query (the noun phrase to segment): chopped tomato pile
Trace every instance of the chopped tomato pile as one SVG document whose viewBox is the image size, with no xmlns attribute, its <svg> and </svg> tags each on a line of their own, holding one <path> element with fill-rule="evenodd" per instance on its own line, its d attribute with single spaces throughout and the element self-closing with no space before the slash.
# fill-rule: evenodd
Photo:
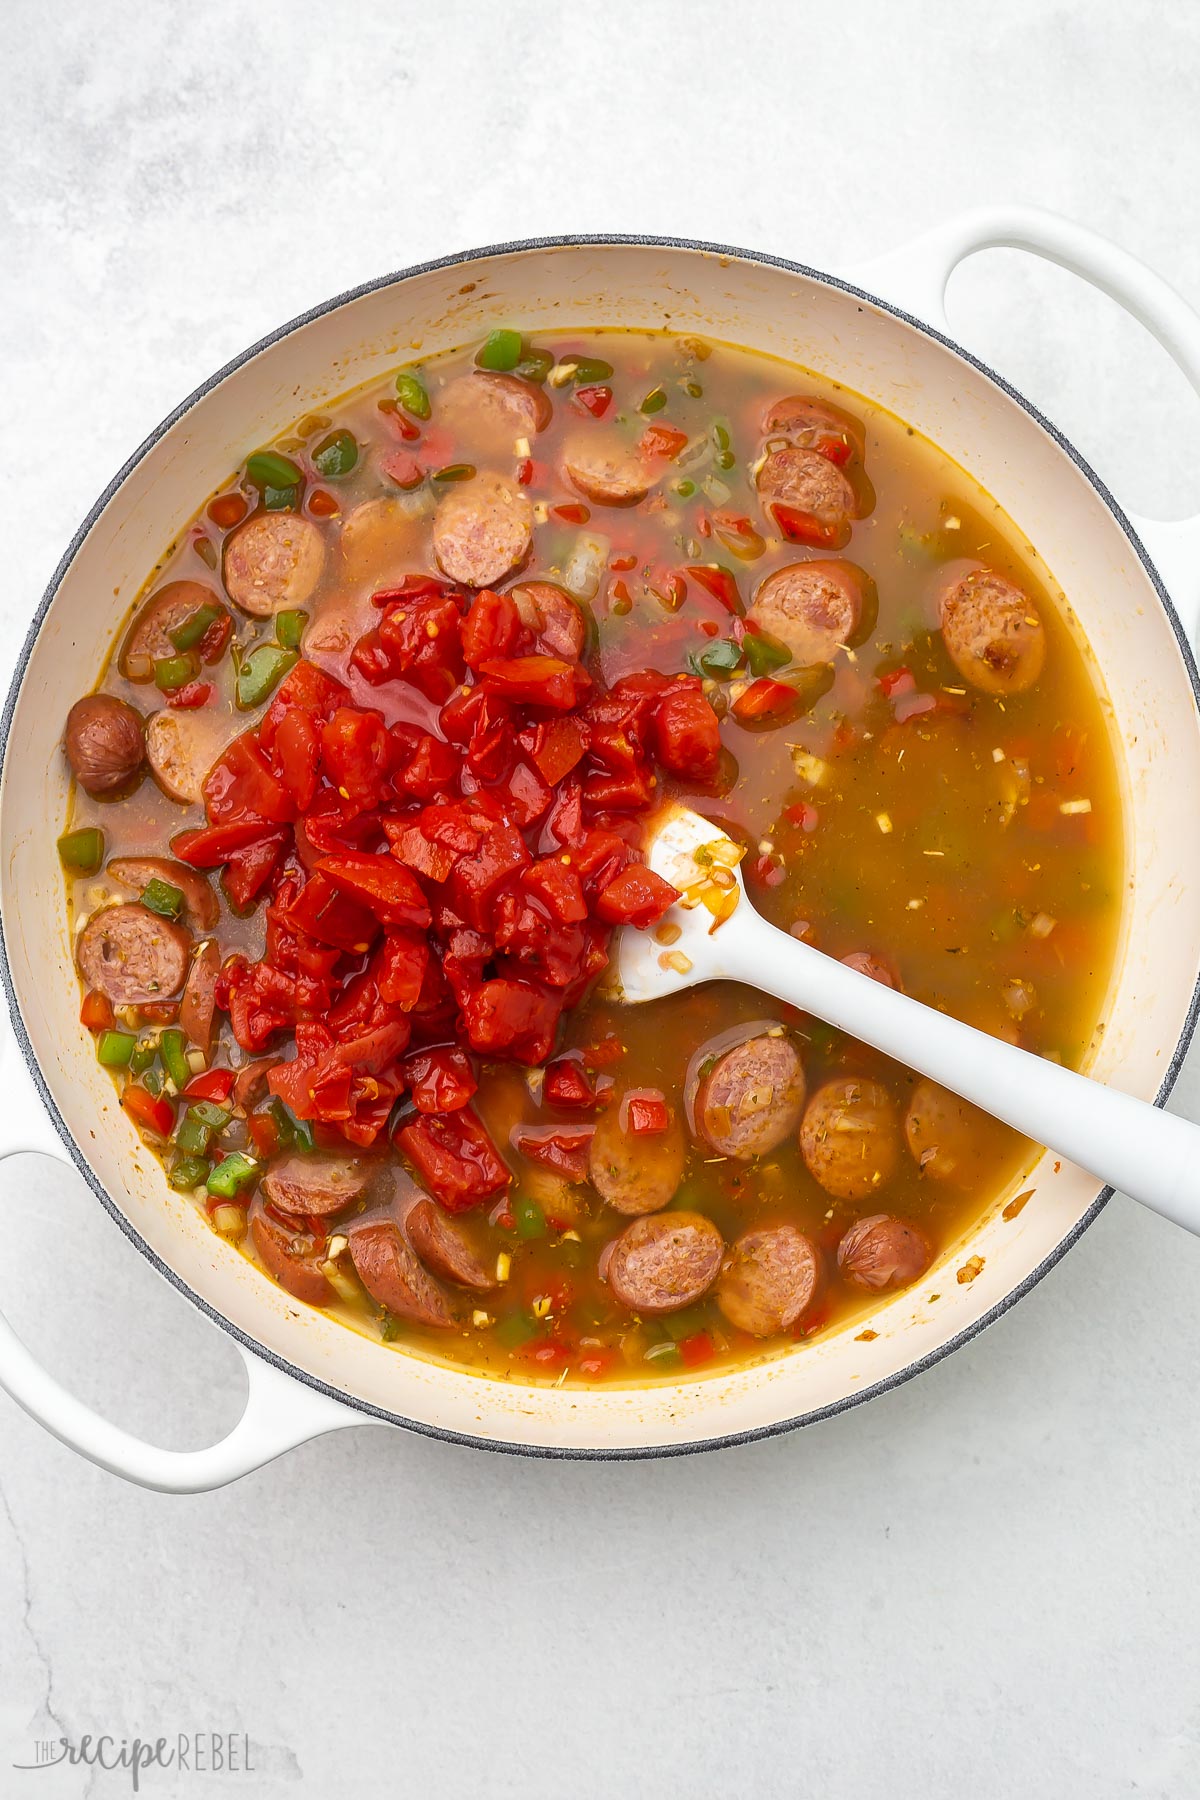
<svg viewBox="0 0 1200 1800">
<path fill-rule="evenodd" d="M 606 966 L 614 927 L 655 925 L 678 894 L 643 862 L 640 846 L 646 814 L 659 801 L 659 769 L 698 783 L 714 779 L 720 750 L 717 720 L 695 675 L 630 674 L 604 692 L 581 662 L 551 653 L 523 623 L 512 597 L 416 575 L 374 596 L 380 619 L 355 645 L 352 663 L 370 684 L 406 683 L 438 706 L 439 735 L 355 704 L 345 685 L 303 660 L 291 668 L 259 724 L 229 745 L 204 782 L 207 825 L 174 838 L 175 855 L 195 868 L 222 868 L 226 897 L 238 911 L 266 902 L 266 947 L 259 961 L 231 955 L 218 975 L 217 998 L 243 1051 L 280 1049 L 266 1085 L 300 1119 L 324 1123 L 354 1145 L 372 1145 L 386 1129 L 446 1207 L 467 1207 L 507 1186 L 509 1174 L 469 1103 L 476 1086 L 469 1055 L 540 1065 L 555 1049 L 561 1019 Z"/>
</svg>

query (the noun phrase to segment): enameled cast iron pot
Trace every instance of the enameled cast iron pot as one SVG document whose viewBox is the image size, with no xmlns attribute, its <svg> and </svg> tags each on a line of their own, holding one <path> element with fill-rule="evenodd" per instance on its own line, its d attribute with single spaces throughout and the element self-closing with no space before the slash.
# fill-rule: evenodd
<svg viewBox="0 0 1200 1800">
<path fill-rule="evenodd" d="M 544 334 L 604 324 L 695 332 L 787 358 L 830 375 L 895 412 L 956 458 L 1013 517 L 1069 600 L 1109 698 L 1120 745 L 1129 870 L 1123 943 L 1091 1074 L 1147 1099 L 1165 1100 L 1194 1027 L 1200 952 L 1200 840 L 1180 823 L 1179 800 L 1200 791 L 1197 673 L 1188 636 L 1200 603 L 1200 521 L 1133 524 L 1078 454 L 1043 417 L 945 335 L 942 302 L 950 271 L 968 254 L 991 245 L 1019 246 L 1074 270 L 1118 299 L 1156 334 L 1200 388 L 1200 321 L 1160 279 L 1103 240 L 1043 213 L 1010 210 L 973 216 L 936 231 L 847 283 L 783 260 L 696 243 L 616 237 L 546 240 L 473 252 L 401 273 L 329 302 L 250 349 L 186 400 L 120 471 L 80 528 L 36 613 L 4 711 L 0 809 L 2 968 L 15 1042 L 0 1091 L 0 1155 L 27 1148 L 68 1154 L 132 1244 L 240 1344 L 250 1389 L 244 1417 L 221 1444 L 185 1454 L 144 1445 L 94 1414 L 53 1382 L 0 1320 L 0 1385 L 57 1436 L 106 1468 L 161 1490 L 194 1491 L 221 1485 L 313 1435 L 374 1419 L 481 1446 L 538 1454 L 619 1457 L 672 1453 L 751 1438 L 828 1416 L 919 1372 L 981 1329 L 1034 1284 L 1093 1220 L 1107 1197 L 1087 1173 L 1044 1156 L 1024 1183 L 1035 1197 L 1010 1221 L 1002 1204 L 915 1289 L 882 1300 L 865 1343 L 861 1321 L 758 1367 L 643 1390 L 520 1387 L 397 1353 L 299 1305 L 211 1231 L 190 1200 L 173 1193 L 117 1105 L 115 1091 L 78 1022 L 79 997 L 55 838 L 68 795 L 59 739 L 69 703 L 92 686 L 116 630 L 163 546 L 246 453 L 334 394 L 390 370 L 418 350 L 428 356 L 479 337 L 499 319 Z M 983 1259 L 974 1280 L 956 1278 L 969 1256 Z"/>
</svg>

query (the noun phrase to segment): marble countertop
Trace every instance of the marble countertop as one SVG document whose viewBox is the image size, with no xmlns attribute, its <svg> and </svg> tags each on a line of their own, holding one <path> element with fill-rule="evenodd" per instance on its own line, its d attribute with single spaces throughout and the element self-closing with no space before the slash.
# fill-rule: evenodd
<svg viewBox="0 0 1200 1800">
<path fill-rule="evenodd" d="M 254 1774 L 147 1771 L 142 1792 L 517 1797 L 831 1796 L 835 1800 L 1175 1797 L 1200 1791 L 1197 1670 L 1200 1245 L 1118 1197 L 1059 1269 L 995 1327 L 919 1380 L 840 1419 L 746 1449 L 654 1464 L 586 1465 L 507 1460 L 368 1427 L 315 1443 L 221 1494 L 180 1502 L 130 1489 L 69 1454 L 0 1397 L 0 1793 L 54 1797 L 130 1792 L 127 1772 L 61 1767 L 17 1773 L 43 1739 L 217 1733 L 245 1740 Z M 255 7 L 8 2 L 0 113 L 1 665 L 6 671 L 61 549 L 113 469 L 185 392 L 246 344 L 317 300 L 390 268 L 478 243 L 560 230 L 662 231 L 760 247 L 840 270 L 967 206 L 1015 199 L 1053 207 L 1112 235 L 1200 303 L 1198 14 L 1141 0 L 1078 5 L 1009 0 L 988 10 L 867 0 L 850 9 L 620 0 L 589 13 L 563 4 Z M 238 1415 L 242 1380 L 234 1349 L 134 1255 L 71 1174 L 23 1157 L 1 1171 L 0 1306 L 60 1375 L 127 1426 L 179 1447 L 211 1440 Z M 1200 491 L 1200 410 L 1164 354 L 1110 304 L 1061 273 L 993 251 L 954 278 L 954 327 L 1061 423 L 1123 499 L 1140 511 L 1183 514 Z M 1200 1061 L 1192 1055 L 1172 1103 L 1200 1118 Z"/>
</svg>

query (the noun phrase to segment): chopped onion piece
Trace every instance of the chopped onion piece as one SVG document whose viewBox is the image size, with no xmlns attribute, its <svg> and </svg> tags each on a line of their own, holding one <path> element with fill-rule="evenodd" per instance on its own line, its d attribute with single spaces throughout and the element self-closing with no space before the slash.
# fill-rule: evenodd
<svg viewBox="0 0 1200 1800">
<path fill-rule="evenodd" d="M 610 540 L 606 537 L 588 533 L 580 533 L 563 570 L 562 579 L 564 587 L 579 600 L 589 601 L 595 597 L 608 559 Z"/>
</svg>

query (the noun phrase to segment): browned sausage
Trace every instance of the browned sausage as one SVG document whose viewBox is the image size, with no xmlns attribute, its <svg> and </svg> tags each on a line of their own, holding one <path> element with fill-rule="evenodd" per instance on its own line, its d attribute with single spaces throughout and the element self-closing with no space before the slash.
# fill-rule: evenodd
<svg viewBox="0 0 1200 1800">
<path fill-rule="evenodd" d="M 210 1057 L 215 1039 L 215 988 L 221 964 L 221 953 L 215 940 L 210 940 L 198 950 L 192 960 L 180 1006 L 179 1022 L 188 1040 Z"/>
<path fill-rule="evenodd" d="M 172 859 L 153 856 L 117 857 L 108 863 L 106 873 L 140 895 L 153 879 L 176 887 L 183 895 L 186 922 L 195 930 L 208 931 L 216 927 L 219 917 L 219 904 L 211 886 L 202 873 Z"/>
<path fill-rule="evenodd" d="M 814 1179 L 829 1193 L 842 1199 L 861 1199 L 884 1185 L 894 1174 L 899 1157 L 900 1134 L 896 1112 L 887 1090 L 875 1080 L 842 1076 L 825 1083 L 810 1100 L 801 1126 L 800 1141 L 803 1158 Z"/>
<path fill-rule="evenodd" d="M 255 617 L 267 617 L 282 609 L 303 607 L 319 584 L 325 561 L 325 541 L 320 528 L 311 520 L 286 510 L 257 513 L 229 535 L 224 545 L 223 578 L 227 594 L 239 608 Z"/>
<path fill-rule="evenodd" d="M 800 448 L 814 449 L 840 466 L 853 458 L 862 459 L 865 453 L 865 431 L 860 421 L 839 407 L 813 396 L 793 395 L 776 401 L 768 409 L 763 422 L 764 435 L 783 435 Z"/>
<path fill-rule="evenodd" d="M 433 546 L 438 565 L 450 579 L 475 588 L 490 587 L 523 563 L 531 545 L 533 521 L 532 507 L 527 496 L 511 479 L 485 470 L 473 479 L 453 487 L 439 503 L 433 525 Z"/>
<path fill-rule="evenodd" d="M 599 1118 L 589 1147 L 588 1168 L 589 1179 L 603 1200 L 621 1214 L 632 1215 L 657 1212 L 671 1201 L 682 1180 L 686 1158 L 686 1144 L 682 1126 L 672 1109 L 670 1126 L 665 1133 L 635 1134 L 627 1132 L 622 1125 L 623 1109 L 615 1097 Z"/>
<path fill-rule="evenodd" d="M 581 605 L 559 588 L 547 582 L 537 581 L 518 585 L 510 590 L 522 621 L 537 637 L 539 650 L 567 660 L 580 660 L 587 644 L 588 626 Z"/>
<path fill-rule="evenodd" d="M 369 1171 L 351 1158 L 295 1153 L 274 1164 L 262 1181 L 263 1192 L 275 1208 L 290 1215 L 324 1218 L 338 1215 L 362 1196 L 369 1179 Z"/>
<path fill-rule="evenodd" d="M 724 1052 L 701 1081 L 693 1108 L 697 1127 L 706 1142 L 718 1155 L 749 1161 L 772 1150 L 797 1129 L 803 1112 L 806 1088 L 803 1067 L 794 1046 L 786 1036 L 761 1033 Z"/>
<path fill-rule="evenodd" d="M 821 542 L 832 548 L 839 548 L 849 541 L 851 523 L 857 512 L 856 496 L 849 481 L 836 464 L 817 451 L 790 445 L 770 452 L 758 472 L 757 489 L 765 502 L 779 502 L 814 519 L 821 530 Z"/>
<path fill-rule="evenodd" d="M 137 612 L 126 634 L 118 658 L 120 673 L 135 684 L 153 680 L 155 662 L 176 655 L 177 651 L 168 634 L 203 606 L 220 604 L 217 592 L 200 582 L 183 580 L 169 583 L 152 595 Z"/>
<path fill-rule="evenodd" d="M 311 1247 L 311 1241 L 288 1230 L 261 1210 L 257 1201 L 251 1208 L 249 1223 L 254 1245 L 267 1273 L 296 1298 L 314 1306 L 327 1306 L 334 1300 L 334 1293 L 321 1268 L 321 1254 Z"/>
<path fill-rule="evenodd" d="M 160 916 L 137 903 L 123 903 L 95 911 L 80 933 L 76 958 L 87 987 L 101 989 L 116 1006 L 133 1005 L 166 1000 L 178 994 L 188 973 L 192 940 L 189 932 L 181 925 Z"/>
<path fill-rule="evenodd" d="M 900 985 L 897 975 L 891 966 L 880 957 L 871 952 L 855 951 L 840 959 L 844 965 L 888 988 L 899 989 Z"/>
<path fill-rule="evenodd" d="M 276 1066 L 279 1060 L 278 1056 L 264 1056 L 245 1063 L 239 1070 L 234 1083 L 233 1094 L 235 1105 L 247 1107 L 265 1087 L 267 1077 L 271 1069 Z"/>
<path fill-rule="evenodd" d="M 104 796 L 124 787 L 140 770 L 145 755 L 142 717 L 131 705 L 113 695 L 93 694 L 76 701 L 68 713 L 64 737 L 65 753 L 76 779 L 90 796 Z"/>
<path fill-rule="evenodd" d="M 447 426 L 461 442 L 460 447 L 480 447 L 513 453 L 518 438 L 531 438 L 549 425 L 553 416 L 553 403 L 541 387 L 512 374 L 478 370 L 452 379 L 436 398 L 438 424 Z"/>
<path fill-rule="evenodd" d="M 643 500 L 653 484 L 653 474 L 636 453 L 608 433 L 589 432 L 571 437 L 564 449 L 563 466 L 567 478 L 577 491 L 598 505 L 613 507 L 629 507 Z"/>
<path fill-rule="evenodd" d="M 391 1314 L 428 1327 L 448 1328 L 453 1326 L 454 1320 L 444 1293 L 421 1263 L 393 1219 L 379 1219 L 357 1226 L 350 1233 L 350 1253 L 357 1274 L 370 1295 Z"/>
<path fill-rule="evenodd" d="M 809 561 L 786 565 L 761 581 L 748 615 L 763 631 L 785 643 L 797 664 L 807 667 L 833 661 L 839 649 L 855 641 L 865 620 L 873 615 L 873 596 L 869 577 L 854 564 L 840 561 Z"/>
<path fill-rule="evenodd" d="M 737 1328 L 760 1337 L 791 1330 L 811 1305 L 819 1284 L 822 1263 L 815 1243 L 795 1225 L 786 1223 L 750 1230 L 737 1239 L 725 1260 L 716 1288 L 716 1300 L 728 1321 Z"/>
<path fill-rule="evenodd" d="M 612 1244 L 605 1275 L 618 1301 L 636 1313 L 655 1315 L 679 1310 L 702 1298 L 718 1277 L 725 1246 L 718 1228 L 703 1215 L 687 1211 L 678 1211 L 634 1219 Z"/>
<path fill-rule="evenodd" d="M 907 1286 L 919 1278 L 931 1261 L 931 1250 L 924 1236 L 910 1223 L 891 1215 L 874 1215 L 858 1221 L 849 1228 L 840 1241 L 837 1252 L 838 1268 L 847 1280 L 859 1287 L 876 1291 Z"/>
<path fill-rule="evenodd" d="M 942 596 L 940 609 L 943 640 L 952 661 L 964 679 L 987 694 L 1002 695 L 1026 691 L 1036 683 L 1043 666 L 1046 648 L 1044 627 L 1035 606 L 1019 588 L 993 570 L 979 569 L 963 577 Z"/>
<path fill-rule="evenodd" d="M 206 708 L 179 710 L 164 708 L 148 717 L 146 724 L 146 755 L 157 783 L 170 798 L 184 805 L 198 804 L 202 798 L 203 782 L 210 769 L 238 728 L 231 717 Z"/>
<path fill-rule="evenodd" d="M 907 1146 L 922 1175 L 938 1181 L 967 1181 L 977 1172 L 983 1147 L 980 1141 L 981 1126 L 986 1129 L 984 1116 L 967 1102 L 931 1081 L 921 1080 L 914 1091 L 904 1122 Z"/>
<path fill-rule="evenodd" d="M 461 1228 L 448 1218 L 440 1206 L 430 1199 L 420 1199 L 407 1211 L 404 1224 L 409 1240 L 417 1254 L 433 1273 L 458 1284 L 479 1291 L 487 1291 L 496 1286 L 495 1279 L 483 1264 Z"/>
</svg>

